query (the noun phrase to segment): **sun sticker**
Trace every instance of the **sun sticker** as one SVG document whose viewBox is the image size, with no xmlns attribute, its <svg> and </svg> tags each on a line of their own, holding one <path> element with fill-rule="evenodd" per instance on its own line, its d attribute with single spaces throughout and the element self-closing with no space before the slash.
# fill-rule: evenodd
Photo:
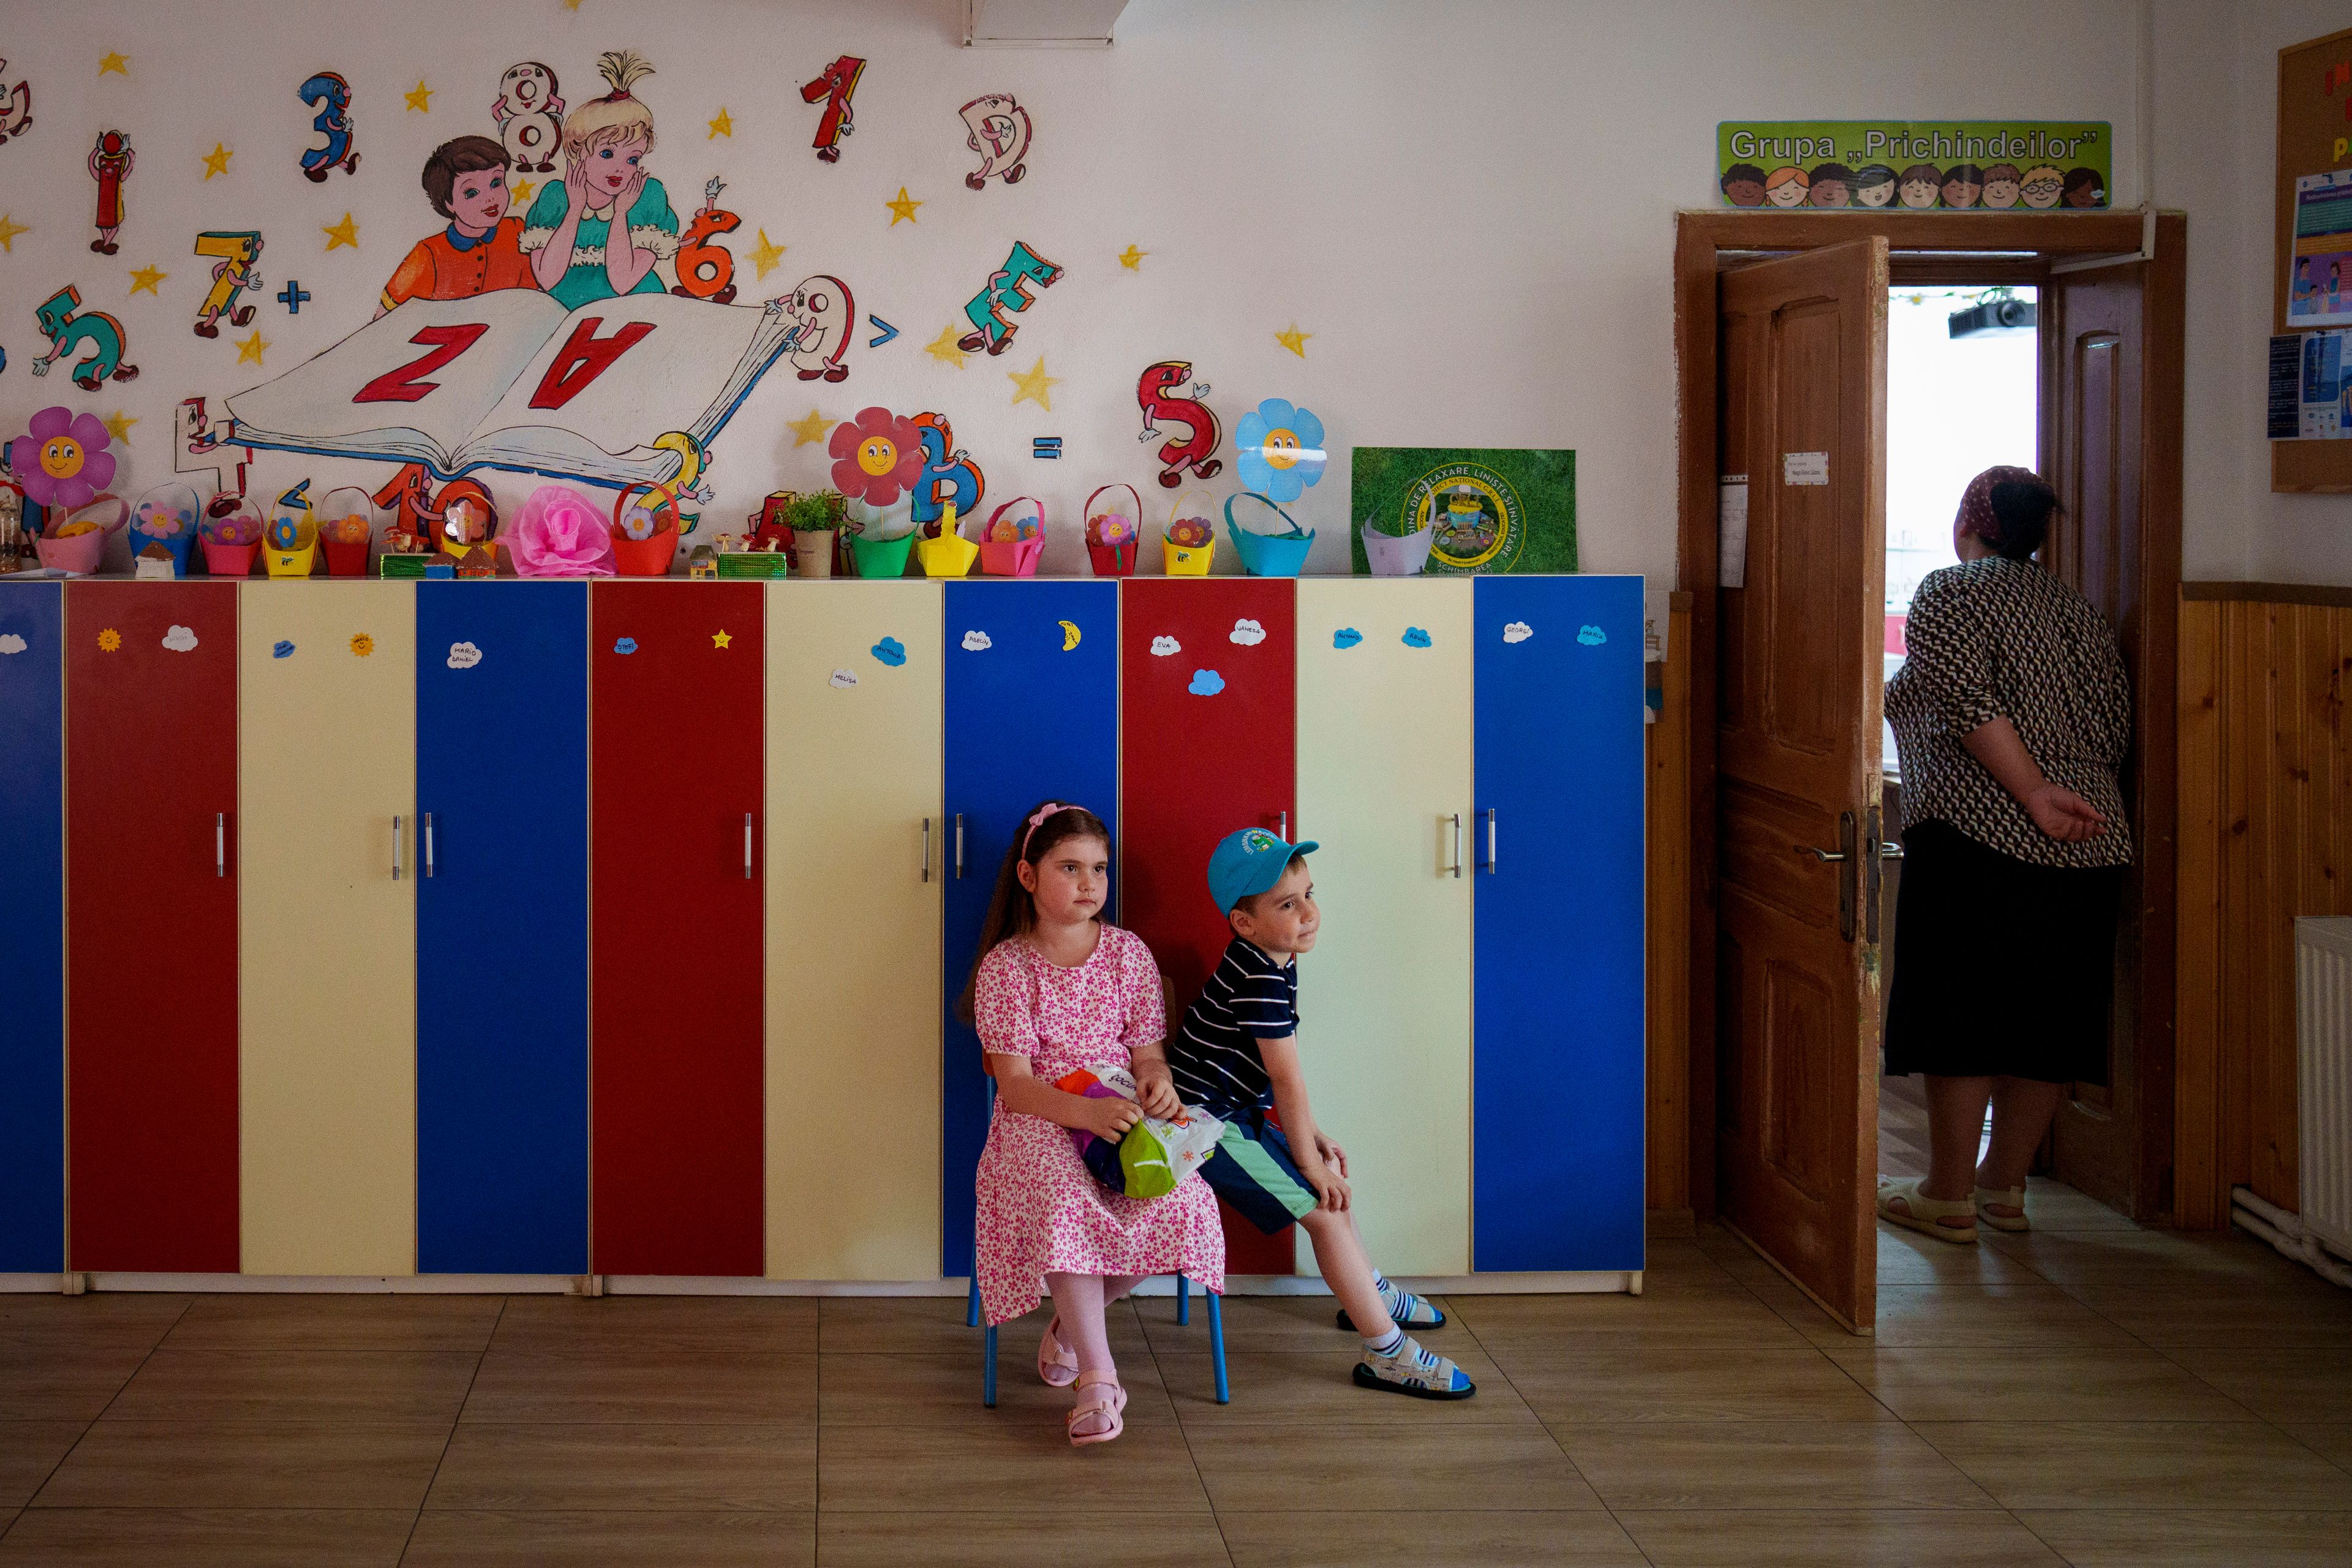
<svg viewBox="0 0 2352 1568">
<path fill-rule="evenodd" d="M 101 630 L 98 637 L 98 645 L 101 651 L 110 653 L 119 650 L 122 645 L 122 639 L 119 631 L 111 626 Z"/>
<path fill-rule="evenodd" d="M 353 635 L 350 640 L 351 652 L 357 657 L 363 658 L 371 657 L 375 647 L 372 635 L 362 632 Z"/>
</svg>

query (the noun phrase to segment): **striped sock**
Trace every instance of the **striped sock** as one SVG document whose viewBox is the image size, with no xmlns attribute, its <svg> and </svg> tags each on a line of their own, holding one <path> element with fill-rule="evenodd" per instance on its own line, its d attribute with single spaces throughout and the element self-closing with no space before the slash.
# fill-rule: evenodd
<svg viewBox="0 0 2352 1568">
<path fill-rule="evenodd" d="M 1397 1324 L 1416 1327 L 1432 1327 L 1443 1322 L 1443 1316 L 1423 1299 L 1396 1286 L 1376 1271 L 1376 1286 L 1384 1308 Z"/>
<path fill-rule="evenodd" d="M 1362 1342 L 1367 1354 L 1384 1357 L 1396 1355 L 1405 1343 L 1406 1337 L 1402 1328 L 1392 1328 L 1390 1334 L 1380 1340 L 1366 1339 Z"/>
</svg>

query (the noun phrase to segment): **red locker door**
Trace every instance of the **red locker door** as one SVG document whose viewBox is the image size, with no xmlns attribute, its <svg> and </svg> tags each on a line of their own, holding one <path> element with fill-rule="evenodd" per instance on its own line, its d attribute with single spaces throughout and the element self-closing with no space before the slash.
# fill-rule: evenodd
<svg viewBox="0 0 2352 1568">
<path fill-rule="evenodd" d="M 592 587 L 593 1268 L 600 1274 L 755 1276 L 763 1273 L 762 891 L 757 832 L 763 786 L 763 602 L 761 584 L 611 580 Z M 817 921 L 810 940 L 827 939 Z"/>
<path fill-rule="evenodd" d="M 1147 941 L 1170 982 L 1172 1031 L 1225 948 L 1231 931 L 1208 895 L 1205 876 L 1210 849 L 1226 834 L 1249 826 L 1286 831 L 1295 805 L 1295 583 L 1288 579 L 1156 577 L 1123 581 L 1120 615 L 1122 725 L 1119 922 Z M 1289 1232 L 1270 1238 L 1228 1212 L 1225 1217 L 1229 1270 L 1238 1273 L 1291 1273 L 1295 1248 Z"/>
<path fill-rule="evenodd" d="M 67 633 L 70 1268 L 79 1271 L 235 1272 L 239 1267 L 236 605 L 235 584 L 190 581 L 171 584 L 75 582 L 66 587 Z"/>
</svg>

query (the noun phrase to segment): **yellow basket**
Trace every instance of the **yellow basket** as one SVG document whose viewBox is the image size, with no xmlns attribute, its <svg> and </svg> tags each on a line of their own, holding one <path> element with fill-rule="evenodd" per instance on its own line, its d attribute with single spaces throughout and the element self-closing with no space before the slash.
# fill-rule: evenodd
<svg viewBox="0 0 2352 1568">
<path fill-rule="evenodd" d="M 937 578 L 967 576 L 981 552 L 977 543 L 961 536 L 958 531 L 960 524 L 953 508 L 950 506 L 944 511 L 940 522 L 940 533 L 937 538 L 919 538 L 914 545 L 917 557 L 926 575 Z"/>
<path fill-rule="evenodd" d="M 1206 543 L 1190 546 L 1177 544 L 1165 537 L 1166 529 L 1177 521 L 1185 500 L 1194 490 L 1188 489 L 1179 494 L 1172 502 L 1167 524 L 1163 528 L 1163 564 L 1166 574 L 1202 576 L 1210 574 L 1215 549 L 1213 499 L 1208 503 L 1211 510 L 1200 515 L 1209 522 L 1211 532 Z"/>
<path fill-rule="evenodd" d="M 312 575 L 318 546 L 316 521 L 310 514 L 305 513 L 298 526 L 298 543 L 290 548 L 283 549 L 272 544 L 266 544 L 263 552 L 268 575 L 273 578 L 306 578 Z"/>
</svg>

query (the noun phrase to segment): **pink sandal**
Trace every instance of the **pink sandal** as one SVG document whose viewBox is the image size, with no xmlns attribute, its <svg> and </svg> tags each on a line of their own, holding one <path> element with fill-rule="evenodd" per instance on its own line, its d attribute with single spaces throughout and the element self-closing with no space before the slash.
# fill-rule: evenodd
<svg viewBox="0 0 2352 1568">
<path fill-rule="evenodd" d="M 1058 1342 L 1054 1331 L 1059 1321 L 1057 1314 L 1045 1326 L 1039 1343 L 1037 1368 L 1041 1380 L 1050 1387 L 1062 1388 L 1071 1386 L 1077 1379 L 1079 1369 L 1075 1353 Z"/>
<path fill-rule="evenodd" d="M 1108 1397 L 1081 1398 L 1066 1417 L 1073 1447 L 1108 1442 L 1123 1433 L 1123 1410 L 1129 1396 L 1114 1373 L 1081 1373 L 1076 1384 L 1082 1396 L 1089 1386 L 1100 1388 L 1108 1384 Z M 1076 1430 L 1078 1421 L 1096 1415 L 1105 1416 L 1109 1424 L 1100 1432 L 1082 1434 Z"/>
</svg>

